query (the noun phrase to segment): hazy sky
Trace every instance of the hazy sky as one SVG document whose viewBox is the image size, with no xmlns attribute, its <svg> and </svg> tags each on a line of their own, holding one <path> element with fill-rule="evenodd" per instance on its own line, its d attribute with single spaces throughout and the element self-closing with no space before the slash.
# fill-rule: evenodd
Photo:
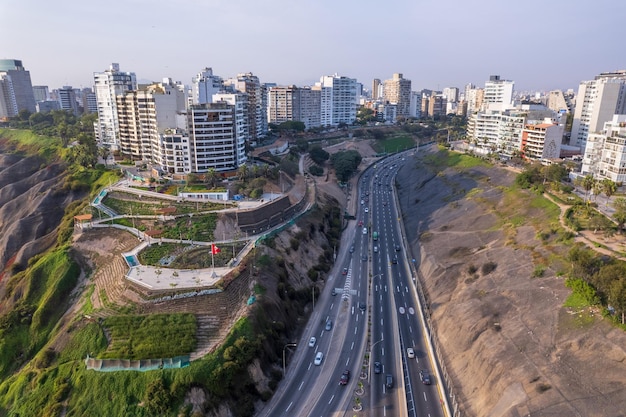
<svg viewBox="0 0 626 417">
<path fill-rule="evenodd" d="M 411 80 L 413 90 L 461 87 L 470 82 L 482 87 L 492 73 L 515 81 L 517 90 L 577 89 L 580 81 L 591 79 L 600 72 L 626 69 L 626 39 L 624 25 L 626 0 L 399 0 L 383 2 L 375 0 L 109 0 L 0 0 L 0 58 L 22 59 L 34 85 L 89 87 L 93 85 L 93 73 L 106 70 L 113 61 L 119 63 L 121 70 L 135 72 L 139 80 L 159 80 L 166 76 L 190 85 L 192 77 L 205 67 L 212 67 L 215 74 L 227 78 L 243 72 L 252 72 L 263 82 L 300 86 L 313 84 L 322 76 L 336 73 L 357 79 L 369 90 L 373 78 L 388 79 L 397 71 Z"/>
</svg>

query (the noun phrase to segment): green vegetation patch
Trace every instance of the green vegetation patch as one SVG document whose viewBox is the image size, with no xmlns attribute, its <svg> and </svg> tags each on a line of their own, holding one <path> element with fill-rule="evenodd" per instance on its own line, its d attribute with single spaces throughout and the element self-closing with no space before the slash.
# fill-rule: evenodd
<svg viewBox="0 0 626 417">
<path fill-rule="evenodd" d="M 28 130 L 10 129 L 0 129 L 0 137 L 3 138 L 8 139 L 11 144 L 15 146 L 17 151 L 32 154 L 36 154 L 49 161 L 58 156 L 62 148 L 62 143 L 60 139 L 48 136 L 38 135 Z"/>
<path fill-rule="evenodd" d="M 386 139 L 376 141 L 372 144 L 372 148 L 378 153 L 394 153 L 416 147 L 416 142 L 411 136 L 402 135 Z"/>
<path fill-rule="evenodd" d="M 177 218 L 174 222 L 168 222 L 163 233 L 163 238 L 177 239 L 181 239 L 197 241 L 204 241 L 209 242 L 214 240 L 214 232 L 217 222 L 217 214 L 213 213 L 201 215 Z"/>
<path fill-rule="evenodd" d="M 115 316 L 104 319 L 104 325 L 111 334 L 111 343 L 100 358 L 138 359 L 146 359 L 165 358 L 189 354 L 196 347 L 196 320 L 194 314 L 182 313 L 180 314 L 161 314 L 142 316 Z"/>
</svg>

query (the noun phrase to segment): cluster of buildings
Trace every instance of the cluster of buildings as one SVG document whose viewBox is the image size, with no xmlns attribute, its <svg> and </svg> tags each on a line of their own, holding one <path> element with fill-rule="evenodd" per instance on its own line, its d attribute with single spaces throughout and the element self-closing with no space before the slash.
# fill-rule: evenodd
<svg viewBox="0 0 626 417">
<path fill-rule="evenodd" d="M 582 161 L 581 174 L 623 182 L 626 176 L 626 103 L 626 71 L 607 72 L 581 83 L 578 92 L 554 90 L 546 94 L 530 94 L 515 92 L 513 81 L 492 75 L 481 89 L 470 83 L 462 90 L 453 86 L 439 91 L 427 90 L 413 91 L 410 80 L 397 73 L 387 80 L 374 79 L 370 91 L 355 79 L 337 75 L 323 76 L 312 86 L 281 86 L 271 83 L 262 83 L 253 73 L 242 73 L 230 78 L 222 78 L 206 67 L 188 85 L 166 78 L 159 82 L 138 85 L 135 73 L 123 71 L 114 62 L 107 70 L 94 73 L 94 88 L 78 89 L 67 86 L 49 91 L 47 86 L 32 86 L 30 74 L 19 60 L 3 59 L 0 63 L 0 120 L 16 116 L 22 109 L 32 113 L 61 109 L 74 113 L 97 112 L 98 116 L 94 129 L 98 143 L 132 160 L 148 162 L 168 175 L 235 170 L 247 161 L 247 149 L 256 144 L 268 134 L 268 125 L 300 120 L 307 129 L 354 124 L 359 107 L 371 109 L 376 121 L 388 124 L 409 119 L 435 118 L 453 114 L 467 117 L 466 143 L 469 149 L 479 154 L 496 154 L 503 158 L 518 156 L 531 160 L 551 160 L 566 156 L 578 156 Z"/>
</svg>

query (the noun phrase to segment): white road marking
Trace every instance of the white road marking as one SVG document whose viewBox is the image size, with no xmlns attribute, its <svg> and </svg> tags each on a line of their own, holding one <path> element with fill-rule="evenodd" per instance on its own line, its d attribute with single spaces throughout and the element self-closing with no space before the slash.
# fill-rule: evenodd
<svg viewBox="0 0 626 417">
<path fill-rule="evenodd" d="M 334 394 L 333 394 L 330 399 L 328 403 L 329 404 L 331 404 L 334 398 Z"/>
<path fill-rule="evenodd" d="M 427 399 L 425 391 L 424 394 L 423 392 L 425 402 L 427 402 Z"/>
<path fill-rule="evenodd" d="M 300 391 L 302 389 L 304 382 L 303 380 L 299 386 L 298 390 Z"/>
<path fill-rule="evenodd" d="M 290 411 L 289 410 L 293 404 L 293 402 L 291 402 L 288 406 L 285 411 L 288 412 L 286 411 Z"/>
</svg>

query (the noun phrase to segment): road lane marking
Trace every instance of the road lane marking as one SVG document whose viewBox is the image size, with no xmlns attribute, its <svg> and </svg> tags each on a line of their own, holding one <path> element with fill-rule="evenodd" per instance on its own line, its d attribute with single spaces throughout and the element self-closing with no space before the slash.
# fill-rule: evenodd
<svg viewBox="0 0 626 417">
<path fill-rule="evenodd" d="M 426 394 L 424 391 L 423 394 L 425 402 L 427 402 L 427 399 Z"/>
<path fill-rule="evenodd" d="M 354 334 L 357 334 L 358 330 L 358 328 L 359 327 L 355 326 Z"/>
<path fill-rule="evenodd" d="M 291 402 L 288 406 L 286 410 L 285 410 L 287 413 L 293 404 L 293 402 Z"/>
<path fill-rule="evenodd" d="M 331 404 L 333 400 L 335 395 L 333 394 L 331 397 L 331 398 L 328 403 L 329 404 Z"/>
<path fill-rule="evenodd" d="M 299 386 L 298 390 L 300 391 L 302 389 L 304 382 L 303 380 Z"/>
</svg>

